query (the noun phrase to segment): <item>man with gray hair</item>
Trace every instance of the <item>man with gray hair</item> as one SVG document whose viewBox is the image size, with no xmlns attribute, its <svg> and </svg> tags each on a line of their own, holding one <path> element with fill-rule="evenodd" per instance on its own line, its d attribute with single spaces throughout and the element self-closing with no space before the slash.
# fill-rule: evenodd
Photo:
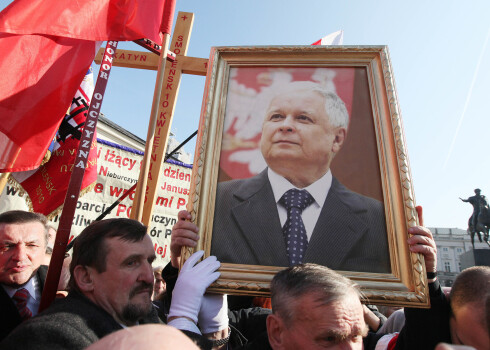
<svg viewBox="0 0 490 350">
<path fill-rule="evenodd" d="M 377 272 L 390 272 L 390 266 L 383 204 L 377 200 L 352 192 L 341 184 L 331 173 L 330 166 L 334 157 L 341 149 L 347 134 L 349 116 L 342 100 L 335 93 L 325 90 L 320 84 L 304 81 L 288 83 L 275 93 L 265 113 L 260 144 L 261 152 L 268 166 L 265 170 L 252 178 L 235 180 L 219 183 L 217 191 L 211 253 L 224 263 L 278 266 L 291 266 L 306 262 L 316 263 L 338 270 Z M 189 222 L 179 221 L 176 228 L 197 232 L 197 227 Z"/>
<path fill-rule="evenodd" d="M 281 271 L 275 275 L 271 283 L 272 314 L 268 315 L 266 321 L 267 331 L 261 333 L 239 349 L 269 350 L 324 349 L 363 349 L 367 350 L 375 349 L 377 342 L 381 336 L 368 331 L 368 327 L 365 320 L 365 313 L 361 300 L 362 296 L 358 286 L 352 281 L 327 267 L 315 264 L 303 264 L 293 266 Z M 249 319 L 255 320 L 254 309 L 248 314 L 243 313 L 232 320 L 231 325 L 239 324 L 248 325 Z"/>
<path fill-rule="evenodd" d="M 363 337 L 367 336 L 368 328 L 364 320 L 363 308 L 360 299 L 360 293 L 358 288 L 352 281 L 325 267 L 313 264 L 305 264 L 291 267 L 278 273 L 274 278 L 271 284 L 272 313 L 267 319 L 267 331 L 271 347 L 275 350 L 280 349 L 311 349 L 336 345 L 346 347 L 348 344 L 350 349 L 363 349 Z"/>
</svg>

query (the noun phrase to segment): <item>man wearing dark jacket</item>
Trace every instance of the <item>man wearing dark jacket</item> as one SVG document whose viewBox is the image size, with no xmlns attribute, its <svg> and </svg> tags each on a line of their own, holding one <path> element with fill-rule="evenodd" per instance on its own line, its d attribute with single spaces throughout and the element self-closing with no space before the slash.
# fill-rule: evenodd
<svg viewBox="0 0 490 350">
<path fill-rule="evenodd" d="M 437 252 L 436 245 L 431 233 L 427 228 L 415 227 L 408 231 L 413 235 L 408 241 L 411 251 L 423 254 L 425 261 L 428 278 L 431 305 L 430 309 L 405 308 L 405 324 L 396 341 L 396 350 L 414 349 L 425 350 L 432 350 L 440 342 L 471 346 L 478 350 L 485 350 L 490 348 L 490 336 L 485 327 L 485 305 L 490 285 L 490 268 L 485 266 L 472 267 L 461 272 L 456 279 L 451 290 L 450 301 L 443 292 L 436 275 Z"/>
<path fill-rule="evenodd" d="M 0 308 L 1 312 L 0 323 L 0 341 L 4 338 L 17 326 L 25 320 L 37 314 L 48 267 L 40 265 L 45 255 L 48 236 L 47 218 L 41 214 L 19 211 L 10 211 L 0 214 Z"/>
</svg>

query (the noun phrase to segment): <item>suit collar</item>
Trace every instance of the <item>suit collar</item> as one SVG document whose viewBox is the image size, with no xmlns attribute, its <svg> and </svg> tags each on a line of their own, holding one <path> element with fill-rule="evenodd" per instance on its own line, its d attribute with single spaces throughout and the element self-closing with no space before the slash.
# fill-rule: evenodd
<svg viewBox="0 0 490 350">
<path fill-rule="evenodd" d="M 268 178 L 266 169 L 256 176 L 252 178 L 244 180 L 232 194 L 242 202 L 232 209 L 232 214 L 249 245 L 259 265 L 273 266 L 279 262 L 281 266 L 288 266 L 288 260 L 285 253 L 286 249 L 279 218 L 277 211 L 277 207 Z M 266 217 L 266 221 L 258 219 Z"/>
</svg>

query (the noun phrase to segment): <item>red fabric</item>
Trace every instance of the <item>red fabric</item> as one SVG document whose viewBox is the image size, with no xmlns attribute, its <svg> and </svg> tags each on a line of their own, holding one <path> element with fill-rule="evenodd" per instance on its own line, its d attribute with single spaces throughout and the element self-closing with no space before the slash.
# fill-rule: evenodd
<svg viewBox="0 0 490 350">
<path fill-rule="evenodd" d="M 388 344 L 387 349 L 388 350 L 394 350 L 396 345 L 397 340 L 399 333 L 397 333 L 390 341 Z"/>
<path fill-rule="evenodd" d="M 27 302 L 29 298 L 29 293 L 26 288 L 22 288 L 18 290 L 17 290 L 13 297 L 12 298 L 15 302 L 20 315 L 23 321 L 28 319 L 32 317 L 32 313 L 31 311 L 27 306 Z"/>
<path fill-rule="evenodd" d="M 161 43 L 159 35 L 162 19 L 164 0 L 85 0 L 81 1 L 63 0 L 18 0 L 9 5 L 0 15 L 0 172 L 13 172 L 31 170 L 38 167 L 76 91 L 95 55 L 95 41 L 108 40 L 131 40 L 147 38 Z"/>
<path fill-rule="evenodd" d="M 77 153 L 78 146 L 80 141 L 71 137 L 57 150 L 53 152 L 50 159 L 46 164 L 42 165 L 36 173 L 20 184 L 29 195 L 33 206 L 33 211 L 48 215 L 63 204 Z M 89 154 L 87 165 L 82 182 L 81 189 L 85 188 L 96 181 L 97 177 L 97 151 L 95 139 Z"/>
<path fill-rule="evenodd" d="M 171 32 L 173 21 L 174 14 L 175 10 L 175 0 L 166 0 L 165 3 L 163 16 L 162 23 L 161 32 L 164 33 L 170 34 Z"/>
<path fill-rule="evenodd" d="M 70 109 L 70 114 L 65 116 L 56 136 L 51 157 L 48 162 L 36 170 L 28 172 L 18 172 L 11 174 L 22 186 L 30 197 L 34 211 L 48 215 L 63 204 L 67 191 L 84 126 L 86 124 L 87 114 L 94 88 L 92 68 L 87 73 L 78 90 L 74 95 Z M 82 190 L 97 180 L 97 149 L 95 139 L 88 156 L 88 160 L 81 186 Z"/>
<path fill-rule="evenodd" d="M 268 309 L 272 309 L 271 302 L 271 298 L 261 297 L 254 297 L 253 301 L 253 305 L 256 307 L 266 308 Z"/>
<path fill-rule="evenodd" d="M 80 1 L 68 0 L 17 0 L 11 4 L 0 13 L 0 31 L 15 34 L 41 34 L 95 41 L 115 40 L 120 41 L 147 38 L 159 43 L 161 42 L 160 31 L 165 0 L 84 0 Z"/>
<path fill-rule="evenodd" d="M 67 110 L 74 95 L 93 59 L 95 51 L 95 42 L 36 35 L 18 35 L 0 34 L 0 150 L 0 172 L 9 172 L 31 170 L 39 166 Z"/>
</svg>

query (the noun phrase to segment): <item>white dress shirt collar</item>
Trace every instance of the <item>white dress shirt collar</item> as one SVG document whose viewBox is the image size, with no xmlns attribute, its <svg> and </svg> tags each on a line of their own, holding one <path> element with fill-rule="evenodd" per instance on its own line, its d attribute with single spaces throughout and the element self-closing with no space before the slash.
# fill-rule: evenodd
<svg viewBox="0 0 490 350">
<path fill-rule="evenodd" d="M 311 194 L 314 199 L 316 204 L 321 208 L 325 201 L 331 186 L 332 182 L 332 175 L 329 169 L 326 174 L 312 184 L 304 188 Z M 283 194 L 290 189 L 297 188 L 286 179 L 272 170 L 273 169 L 268 168 L 268 173 L 269 181 L 272 187 L 273 192 L 276 203 L 278 203 Z"/>
<path fill-rule="evenodd" d="M 24 288 L 29 292 L 30 296 L 36 300 L 40 297 L 40 295 L 39 280 L 36 274 L 23 286 L 17 288 L 8 286 L 2 284 L 2 286 L 6 292 L 9 296 L 11 298 L 13 297 L 17 290 Z"/>
</svg>

